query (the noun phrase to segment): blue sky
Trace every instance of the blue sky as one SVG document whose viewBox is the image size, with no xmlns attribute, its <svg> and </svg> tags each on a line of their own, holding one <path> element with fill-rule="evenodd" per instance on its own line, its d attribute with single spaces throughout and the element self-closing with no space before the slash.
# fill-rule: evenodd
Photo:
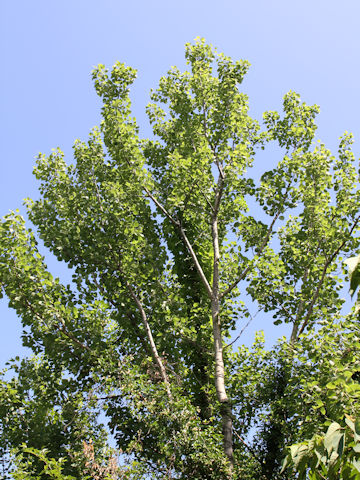
<svg viewBox="0 0 360 480">
<path fill-rule="evenodd" d="M 110 67 L 118 59 L 138 69 L 138 78 L 132 93 L 134 112 L 145 136 L 148 131 L 144 110 L 150 90 L 171 65 L 184 66 L 184 45 L 199 35 L 228 55 L 249 60 L 253 67 L 242 85 L 250 97 L 251 113 L 260 120 L 263 110 L 280 108 L 283 95 L 290 89 L 297 91 L 307 103 L 320 104 L 318 138 L 335 151 L 339 136 L 346 130 L 353 132 L 357 141 L 355 151 L 358 157 L 360 141 L 360 100 L 359 87 L 360 65 L 360 35 L 359 31 L 360 5 L 359 0 L 345 0 L 341 3 L 334 0 L 256 0 L 251 1 L 233 0 L 184 0 L 176 2 L 169 0 L 138 1 L 104 0 L 32 0 L 3 0 L 0 4 L 0 36 L 2 73 L 0 77 L 1 114 L 0 143 L 0 216 L 17 207 L 23 212 L 22 201 L 25 197 L 37 198 L 37 185 L 32 173 L 34 158 L 40 151 L 47 154 L 54 147 L 60 146 L 71 163 L 71 147 L 76 138 L 86 139 L 90 129 L 100 122 L 100 104 L 92 85 L 90 73 L 95 64 L 102 63 Z M 0 302 L 0 369 L 7 359 L 21 351 L 20 323 L 3 298 Z M 60 268 L 50 257 L 49 266 L 66 279 L 68 271 Z M 264 327 L 259 315 L 253 323 L 251 332 Z M 269 323 L 264 330 L 274 331 Z"/>
</svg>

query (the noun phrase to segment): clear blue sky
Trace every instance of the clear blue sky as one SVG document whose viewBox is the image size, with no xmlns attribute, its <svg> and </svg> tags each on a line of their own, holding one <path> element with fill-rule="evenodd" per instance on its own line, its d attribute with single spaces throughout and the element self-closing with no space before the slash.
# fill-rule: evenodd
<svg viewBox="0 0 360 480">
<path fill-rule="evenodd" d="M 184 44 L 200 36 L 234 58 L 243 58 L 250 61 L 252 67 L 243 87 L 250 96 L 251 112 L 260 120 L 263 110 L 280 108 L 282 96 L 290 89 L 297 91 L 307 103 L 316 103 L 321 106 L 318 135 L 329 147 L 335 149 L 338 137 L 346 130 L 353 131 L 357 140 L 355 151 L 359 153 L 360 137 L 360 82 L 360 35 L 359 30 L 360 0 L 304 0 L 300 1 L 278 0 L 184 0 L 180 1 L 162 0 L 147 1 L 95 0 L 2 0 L 0 4 L 0 36 L 2 72 L 0 78 L 1 112 L 0 145 L 1 155 L 0 216 L 15 208 L 22 208 L 22 198 L 37 196 L 37 184 L 31 172 L 37 152 L 49 153 L 52 147 L 61 146 L 71 163 L 71 147 L 76 137 L 86 139 L 89 130 L 99 122 L 100 105 L 91 83 L 90 73 L 93 66 L 101 62 L 110 67 L 118 59 L 138 69 L 138 79 L 133 90 L 134 113 L 147 134 L 144 112 L 150 90 L 171 65 L 184 66 Z M 3 298 L 0 302 L 0 369 L 8 358 L 20 352 L 20 323 Z M 251 328 L 274 331 L 270 324 L 263 325 L 259 315 Z M 66 273 L 50 259 L 49 264 L 66 279 Z"/>
</svg>

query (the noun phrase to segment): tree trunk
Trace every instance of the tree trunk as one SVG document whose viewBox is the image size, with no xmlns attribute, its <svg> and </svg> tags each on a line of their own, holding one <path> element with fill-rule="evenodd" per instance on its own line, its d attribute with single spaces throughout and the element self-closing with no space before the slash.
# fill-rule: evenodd
<svg viewBox="0 0 360 480">
<path fill-rule="evenodd" d="M 233 437 L 232 414 L 232 410 L 230 402 L 225 389 L 225 372 L 223 358 L 222 338 L 219 318 L 218 301 L 213 299 L 212 304 L 213 335 L 214 337 L 215 363 L 215 383 L 217 395 L 217 398 L 221 405 L 222 425 L 224 452 L 232 466 L 234 464 L 233 449 Z"/>
<path fill-rule="evenodd" d="M 219 262 L 220 256 L 218 234 L 218 228 L 217 219 L 214 214 L 212 225 L 212 230 L 214 254 L 214 259 L 213 280 L 211 305 L 213 330 L 215 361 L 215 382 L 217 398 L 221 405 L 222 425 L 223 440 L 224 452 L 232 466 L 234 465 L 233 446 L 232 408 L 225 388 L 225 371 L 223 357 L 223 345 L 220 318 L 220 303 L 219 280 Z"/>
</svg>

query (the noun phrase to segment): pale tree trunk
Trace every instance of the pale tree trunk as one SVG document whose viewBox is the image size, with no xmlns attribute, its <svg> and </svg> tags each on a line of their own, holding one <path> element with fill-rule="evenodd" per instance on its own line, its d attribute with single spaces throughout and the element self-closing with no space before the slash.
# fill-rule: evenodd
<svg viewBox="0 0 360 480">
<path fill-rule="evenodd" d="M 223 357 L 222 339 L 218 307 L 217 302 L 213 300 L 212 305 L 213 337 L 214 335 L 215 365 L 215 383 L 217 395 L 217 398 L 221 405 L 222 427 L 224 450 L 224 452 L 232 466 L 234 464 L 233 447 L 233 436 L 232 413 L 231 405 L 225 389 L 225 373 Z"/>
<path fill-rule="evenodd" d="M 211 305 L 214 343 L 215 363 L 215 382 L 217 398 L 221 405 L 222 427 L 224 452 L 230 462 L 231 468 L 234 464 L 233 445 L 233 434 L 232 407 L 226 392 L 225 385 L 225 372 L 223 356 L 223 345 L 221 329 L 220 314 L 219 270 L 219 263 L 220 257 L 218 233 L 218 227 L 217 216 L 218 208 L 216 208 L 214 214 L 212 224 L 212 230 L 214 257 L 213 279 Z M 220 194 L 215 205 L 218 206 L 220 199 Z"/>
</svg>

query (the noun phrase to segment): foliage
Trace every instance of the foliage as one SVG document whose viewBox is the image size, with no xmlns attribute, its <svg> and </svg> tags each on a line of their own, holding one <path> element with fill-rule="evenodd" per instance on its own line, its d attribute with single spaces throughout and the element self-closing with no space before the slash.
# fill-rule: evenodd
<svg viewBox="0 0 360 480">
<path fill-rule="evenodd" d="M 74 456 L 79 479 L 85 470 L 83 443 L 93 438 L 97 465 L 106 465 L 105 442 L 100 429 L 96 434 L 96 412 L 103 409 L 125 464 L 127 478 L 240 479 L 281 478 L 280 463 L 287 445 L 316 432 L 324 416 L 336 415 L 346 407 L 350 413 L 357 390 L 349 380 L 357 351 L 357 331 L 351 317 L 342 318 L 343 259 L 359 250 L 360 195 L 351 134 L 343 134 L 336 157 L 320 142 L 315 143 L 317 105 L 308 106 L 292 91 L 285 95 L 282 114 L 272 111 L 264 113 L 263 126 L 249 115 L 248 97 L 238 89 L 250 65 L 245 61 L 233 61 L 200 39 L 186 47 L 187 72 L 173 67 L 152 92 L 147 112 L 153 131 L 151 139 L 140 139 L 138 126 L 131 114 L 129 89 L 136 76 L 135 70 L 117 62 L 110 72 L 101 64 L 92 72 L 96 90 L 103 103 L 101 127 L 93 129 L 87 142 L 75 141 L 73 165 L 67 164 L 59 148 L 47 156 L 39 155 L 34 172 L 40 184 L 40 199 L 26 201 L 28 216 L 37 232 L 28 229 L 18 211 L 7 214 L 0 225 L 0 285 L 24 324 L 23 342 L 38 356 L 19 365 L 18 378 L 0 385 L 0 419 L 6 452 L 20 439 L 30 448 L 47 449 L 53 462 L 62 461 L 63 475 L 74 475 Z M 290 323 L 292 335 L 268 351 L 259 333 L 252 348 L 235 346 L 241 325 L 251 323 L 256 308 L 266 322 L 270 311 L 275 324 Z M 39 241 L 72 270 L 72 282 L 68 286 L 52 276 L 39 249 Z M 261 159 L 273 141 L 278 146 L 278 164 L 267 162 L 259 180 L 251 170 L 257 154 Z M 334 373 L 348 381 L 344 394 L 339 396 L 340 385 L 330 379 Z M 34 444 L 29 444 L 36 429 L 48 433 Z M 22 416 L 31 427 L 24 436 Z M 64 428 L 70 417 L 76 411 L 70 430 Z M 41 461 L 36 474 L 44 478 Z M 44 380 L 37 372 L 44 368 Z"/>
<path fill-rule="evenodd" d="M 13 478 L 16 480 L 38 480 L 44 475 L 51 480 L 75 480 L 76 477 L 65 475 L 62 472 L 63 459 L 56 460 L 48 457 L 46 449 L 40 450 L 23 446 L 17 454 L 15 458 L 16 469 L 13 474 Z M 43 470 L 36 474 L 36 468 L 34 472 L 34 459 L 43 466 Z"/>
<path fill-rule="evenodd" d="M 95 454 L 93 442 L 88 443 L 84 442 L 83 449 L 84 457 L 86 461 L 83 472 L 78 472 L 76 477 L 69 475 L 63 474 L 65 458 L 55 459 L 50 457 L 49 452 L 45 449 L 40 450 L 28 447 L 24 444 L 15 451 L 14 459 L 15 467 L 12 478 L 16 480 L 30 480 L 43 478 L 44 474 L 46 479 L 53 480 L 116 480 L 127 478 L 127 472 L 124 472 L 119 465 L 114 453 L 111 449 L 106 452 L 106 464 L 99 464 Z"/>
<path fill-rule="evenodd" d="M 303 393 L 300 399 L 305 403 L 312 405 L 311 411 L 305 418 L 304 425 L 299 429 L 303 436 L 309 436 L 315 431 L 311 439 L 289 446 L 289 451 L 283 462 L 282 472 L 290 467 L 296 471 L 298 479 L 360 479 L 360 423 L 358 419 L 360 410 L 360 388 L 359 381 L 360 377 L 358 360 L 360 352 L 360 332 L 356 308 L 353 313 L 346 320 L 338 324 L 325 325 L 316 335 L 317 341 L 303 342 L 302 347 L 306 349 L 306 343 L 310 347 L 308 356 L 311 362 L 303 360 L 303 365 L 316 366 L 317 374 L 311 374 L 308 370 L 303 376 Z M 353 293 L 356 289 L 353 266 L 357 256 L 344 262 L 349 266 L 350 288 Z M 318 429 L 324 430 L 328 426 L 326 434 L 319 434 Z"/>
<path fill-rule="evenodd" d="M 35 356 L 30 359 L 23 359 L 20 364 L 11 363 L 7 375 L 13 369 L 17 375 L 7 380 L 3 377 L 0 381 L 0 454 L 3 460 L 13 448 L 23 444 L 31 449 L 40 450 L 45 446 L 49 457 L 57 457 L 67 472 L 76 477 L 83 471 L 85 462 L 82 453 L 84 439 L 92 438 L 97 450 L 101 449 L 105 446 L 106 434 L 105 430 L 97 420 L 99 412 L 98 406 L 88 394 L 85 388 L 80 391 L 76 382 L 67 373 L 66 377 L 60 364 L 56 364 L 41 356 Z M 39 457 L 35 456 L 32 460 L 32 465 L 36 464 Z"/>
<path fill-rule="evenodd" d="M 315 434 L 310 440 L 297 444 L 291 445 L 289 453 L 283 464 L 284 470 L 290 461 L 297 470 L 299 480 L 307 478 L 311 480 L 319 480 L 323 479 L 332 480 L 342 479 L 351 480 L 358 480 L 360 476 L 360 425 L 359 420 L 346 414 L 345 420 L 346 424 L 342 426 L 336 422 L 332 422 L 329 426 L 325 435 Z"/>
</svg>

